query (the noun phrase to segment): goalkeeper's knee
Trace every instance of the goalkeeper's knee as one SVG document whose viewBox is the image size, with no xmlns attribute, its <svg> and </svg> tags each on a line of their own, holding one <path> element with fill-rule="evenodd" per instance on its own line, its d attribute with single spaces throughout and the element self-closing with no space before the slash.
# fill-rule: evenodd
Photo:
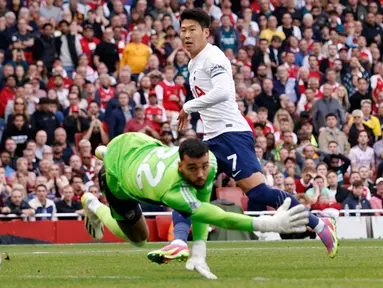
<svg viewBox="0 0 383 288">
<path fill-rule="evenodd" d="M 136 246 L 137 247 L 142 247 L 147 243 L 147 239 L 145 240 L 140 242 L 136 242 L 130 241 L 132 245 Z"/>
</svg>

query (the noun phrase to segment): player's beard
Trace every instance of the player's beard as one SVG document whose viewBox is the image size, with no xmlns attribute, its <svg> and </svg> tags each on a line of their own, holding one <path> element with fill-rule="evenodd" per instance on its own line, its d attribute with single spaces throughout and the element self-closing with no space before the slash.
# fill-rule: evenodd
<svg viewBox="0 0 383 288">
<path fill-rule="evenodd" d="M 199 190 L 200 190 L 205 186 L 206 182 L 206 179 L 203 184 L 204 185 L 199 185 L 195 183 L 194 183 L 188 179 L 180 170 L 179 172 L 184 180 L 185 181 L 196 189 Z"/>
</svg>

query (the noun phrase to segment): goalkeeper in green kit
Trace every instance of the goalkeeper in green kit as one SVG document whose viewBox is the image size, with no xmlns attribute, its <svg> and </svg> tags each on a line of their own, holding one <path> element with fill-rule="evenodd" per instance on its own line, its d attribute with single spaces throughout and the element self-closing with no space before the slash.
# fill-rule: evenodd
<svg viewBox="0 0 383 288">
<path fill-rule="evenodd" d="M 99 159 L 104 161 L 104 166 L 99 173 L 99 182 L 101 191 L 109 203 L 109 207 L 103 204 L 91 193 L 85 193 L 81 199 L 85 215 L 85 226 L 88 232 L 94 239 L 101 240 L 103 236 L 103 224 L 115 235 L 132 243 L 137 246 L 143 246 L 148 238 L 149 231 L 138 202 L 144 202 L 150 204 L 165 205 L 192 219 L 193 229 L 193 241 L 192 254 L 186 263 L 186 269 L 195 270 L 205 277 L 211 279 L 216 279 L 215 275 L 211 273 L 206 261 L 206 244 L 209 224 L 226 229 L 249 231 L 288 233 L 297 233 L 306 231 L 306 225 L 308 221 L 308 213 L 301 204 L 290 209 L 290 199 L 286 198 L 283 205 L 279 208 L 274 216 L 263 216 L 255 218 L 240 214 L 226 212 L 216 206 L 209 203 L 214 179 L 216 175 L 217 165 L 216 158 L 208 149 L 207 145 L 198 139 L 187 139 L 178 147 L 167 147 L 160 142 L 150 137 L 140 133 L 127 133 L 114 138 L 107 147 L 101 146 L 97 148 L 96 155 Z"/>
</svg>

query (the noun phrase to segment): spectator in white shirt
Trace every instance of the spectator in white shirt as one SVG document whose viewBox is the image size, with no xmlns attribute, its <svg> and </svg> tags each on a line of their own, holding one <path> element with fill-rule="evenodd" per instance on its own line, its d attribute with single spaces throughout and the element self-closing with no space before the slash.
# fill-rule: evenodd
<svg viewBox="0 0 383 288">
<path fill-rule="evenodd" d="M 369 137 L 367 132 L 363 130 L 359 132 L 358 137 L 358 145 L 355 146 L 350 149 L 349 157 L 351 161 L 352 169 L 353 170 L 360 170 L 358 169 L 364 166 L 370 168 L 370 176 L 372 176 L 375 170 L 375 165 L 374 150 L 370 147 L 368 145 L 369 141 Z"/>
<path fill-rule="evenodd" d="M 49 217 L 36 217 L 38 221 L 39 220 L 43 220 L 47 219 L 52 220 L 57 220 L 56 215 L 56 208 L 55 203 L 51 200 L 47 199 L 47 196 L 48 192 L 47 187 L 43 184 L 41 184 L 36 187 L 36 195 L 37 197 L 29 201 L 29 206 L 35 210 L 37 215 L 38 214 L 43 214 L 48 213 L 52 215 Z"/>
</svg>

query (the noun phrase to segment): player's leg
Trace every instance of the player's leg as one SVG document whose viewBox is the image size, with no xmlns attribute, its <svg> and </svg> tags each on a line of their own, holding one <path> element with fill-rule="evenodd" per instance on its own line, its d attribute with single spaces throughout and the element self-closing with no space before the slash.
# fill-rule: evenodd
<svg viewBox="0 0 383 288">
<path fill-rule="evenodd" d="M 189 218 L 184 217 L 183 215 L 176 211 L 172 211 L 172 219 L 174 227 L 174 239 L 175 239 L 172 243 L 172 244 L 176 244 L 178 242 L 174 242 L 178 240 L 184 242 L 186 245 L 191 225 L 191 219 Z"/>
<path fill-rule="evenodd" d="M 233 177 L 249 198 L 249 201 L 253 201 L 262 204 L 277 208 L 281 205 L 286 198 L 291 198 L 291 208 L 300 204 L 300 202 L 290 194 L 282 190 L 270 188 L 265 184 L 264 177 L 262 173 L 262 168 L 256 156 L 254 149 L 254 140 L 250 132 L 233 132 L 221 134 L 217 137 L 207 141 L 210 149 L 215 155 L 221 170 L 231 177 Z M 327 248 L 330 257 L 334 257 L 337 252 L 338 241 L 336 237 L 336 231 L 335 223 L 331 220 L 327 219 L 323 220 L 310 213 L 308 226 L 314 230 L 319 236 Z"/>
<path fill-rule="evenodd" d="M 160 249 L 149 252 L 147 256 L 153 262 L 160 264 L 167 263 L 173 260 L 185 261 L 189 258 L 190 254 L 187 244 L 188 235 L 190 230 L 191 224 L 191 218 L 185 217 L 179 212 L 174 210 L 172 213 L 172 217 L 174 229 L 174 240 L 168 245 Z"/>
<path fill-rule="evenodd" d="M 98 201 L 98 199 L 93 195 L 86 192 L 82 198 L 82 202 L 84 207 L 84 211 L 86 215 L 86 226 L 87 230 L 91 236 L 95 235 L 99 236 L 102 224 L 104 224 L 113 234 L 122 239 L 128 240 L 137 246 L 141 246 L 146 243 L 149 233 L 149 231 L 141 210 L 137 202 L 133 200 L 120 200 L 115 197 L 106 182 L 106 174 L 104 168 L 102 168 L 99 173 L 99 182 L 100 188 L 107 200 L 110 206 L 110 208 Z M 113 178 L 107 177 L 113 182 Z M 100 236 L 94 239 L 101 239 Z"/>
</svg>

